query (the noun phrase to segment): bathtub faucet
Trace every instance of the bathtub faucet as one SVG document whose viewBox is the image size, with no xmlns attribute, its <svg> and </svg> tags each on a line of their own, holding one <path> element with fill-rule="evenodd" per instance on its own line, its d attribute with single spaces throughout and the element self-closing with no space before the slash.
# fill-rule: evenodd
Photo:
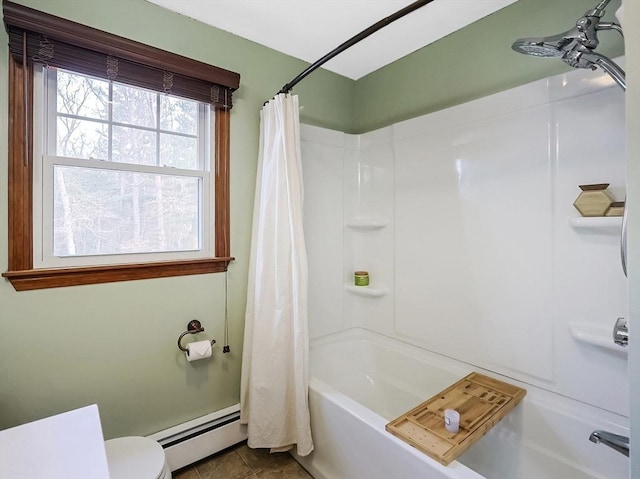
<svg viewBox="0 0 640 479">
<path fill-rule="evenodd" d="M 628 457 L 629 455 L 629 438 L 627 437 L 601 430 L 596 430 L 590 434 L 589 440 L 597 444 L 602 443 L 607 446 Z"/>
</svg>

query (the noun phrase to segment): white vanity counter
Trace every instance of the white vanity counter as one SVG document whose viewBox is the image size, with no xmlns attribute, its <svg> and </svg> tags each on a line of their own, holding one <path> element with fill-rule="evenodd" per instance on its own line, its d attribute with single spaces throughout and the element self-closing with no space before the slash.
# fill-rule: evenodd
<svg viewBox="0 0 640 479">
<path fill-rule="evenodd" d="M 98 409 L 97 405 L 89 406 L 0 431 L 0 479 L 110 479 Z"/>
</svg>

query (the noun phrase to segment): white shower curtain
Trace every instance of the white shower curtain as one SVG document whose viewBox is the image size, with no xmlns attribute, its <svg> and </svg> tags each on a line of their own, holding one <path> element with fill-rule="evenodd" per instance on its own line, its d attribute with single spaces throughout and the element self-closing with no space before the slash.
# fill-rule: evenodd
<svg viewBox="0 0 640 479">
<path fill-rule="evenodd" d="M 296 445 L 298 455 L 305 456 L 313 450 L 308 403 L 308 368 L 307 263 L 302 220 L 303 194 L 298 96 L 279 94 L 265 105 L 261 113 L 260 145 L 257 174 L 248 283 L 241 385 L 241 422 L 248 425 L 248 447 L 286 450 Z"/>
</svg>

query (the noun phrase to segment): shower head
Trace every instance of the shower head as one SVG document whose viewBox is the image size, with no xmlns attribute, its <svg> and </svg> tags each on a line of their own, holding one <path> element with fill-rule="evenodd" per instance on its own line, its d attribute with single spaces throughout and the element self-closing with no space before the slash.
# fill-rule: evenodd
<svg viewBox="0 0 640 479">
<path fill-rule="evenodd" d="M 534 38 L 524 38 L 516 40 L 512 45 L 513 50 L 524 54 L 541 57 L 563 57 L 566 52 L 574 48 L 581 41 L 581 33 L 576 27 L 564 33 L 548 37 Z"/>
<path fill-rule="evenodd" d="M 540 57 L 561 57 L 564 55 L 564 51 L 557 46 L 552 44 L 546 43 L 544 39 L 540 38 L 522 38 L 513 43 L 512 48 L 513 50 L 524 54 Z"/>
<path fill-rule="evenodd" d="M 575 27 L 568 31 L 554 36 L 535 38 L 524 38 L 516 40 L 512 45 L 512 49 L 519 53 L 533 56 L 551 58 L 560 58 L 569 65 L 575 68 L 583 68 L 595 70 L 599 66 L 615 80 L 622 88 L 626 90 L 625 72 L 613 60 L 594 52 L 598 45 L 597 30 L 615 30 L 622 34 L 622 30 L 618 24 L 599 22 L 605 12 L 604 8 L 611 0 L 602 0 L 595 8 L 588 11 L 577 21 Z"/>
</svg>

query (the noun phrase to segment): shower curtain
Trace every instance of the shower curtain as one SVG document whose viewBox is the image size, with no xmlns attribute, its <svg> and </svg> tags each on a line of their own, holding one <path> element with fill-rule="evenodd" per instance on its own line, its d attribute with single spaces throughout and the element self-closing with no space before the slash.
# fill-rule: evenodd
<svg viewBox="0 0 640 479">
<path fill-rule="evenodd" d="M 308 362 L 307 263 L 302 220 L 303 195 L 298 96 L 279 94 L 265 105 L 261 113 L 260 141 L 248 282 L 241 384 L 241 423 L 247 424 L 248 446 L 254 448 L 270 448 L 274 451 L 291 449 L 296 444 L 298 455 L 305 456 L 313 450 L 308 404 Z"/>
</svg>

